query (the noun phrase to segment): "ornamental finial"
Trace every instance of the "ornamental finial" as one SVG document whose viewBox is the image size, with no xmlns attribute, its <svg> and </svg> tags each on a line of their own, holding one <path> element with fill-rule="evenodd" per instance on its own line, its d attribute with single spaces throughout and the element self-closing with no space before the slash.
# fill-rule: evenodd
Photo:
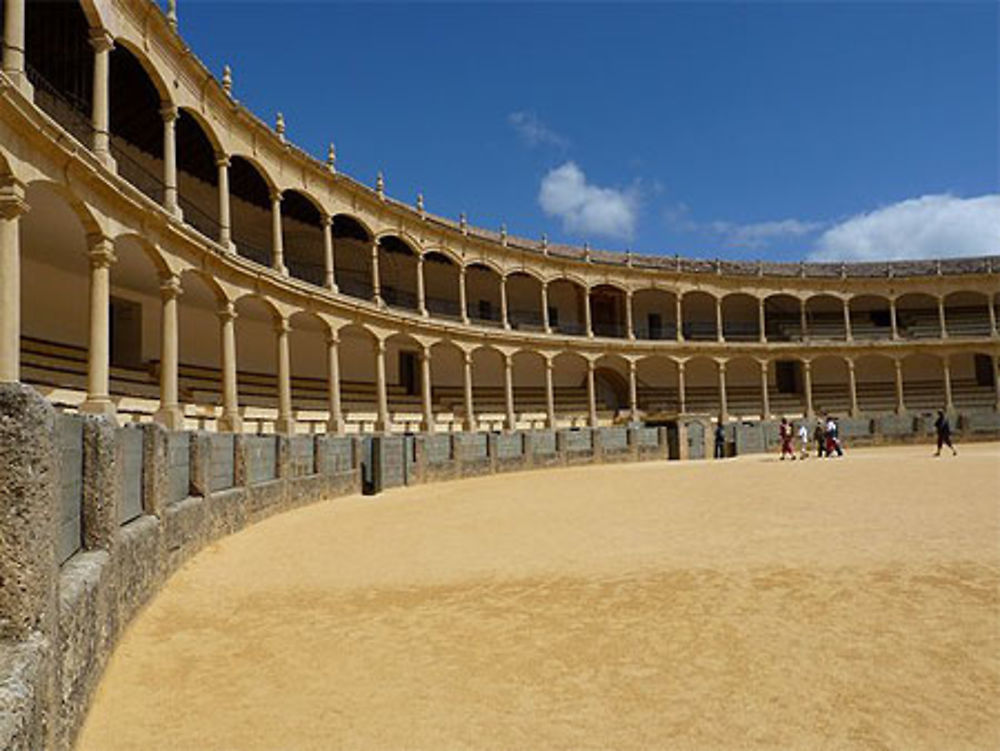
<svg viewBox="0 0 1000 751">
<path fill-rule="evenodd" d="M 460 213 L 459 222 L 460 229 L 463 234 L 468 234 L 468 228 L 466 212 Z"/>
<path fill-rule="evenodd" d="M 500 227 L 500 241 L 502 245 L 507 245 L 507 228 L 505 223 L 502 223 Z"/>
<path fill-rule="evenodd" d="M 541 237 L 541 249 L 544 255 L 548 255 L 548 238 L 547 233 L 543 233 Z"/>
<path fill-rule="evenodd" d="M 328 149 L 326 164 L 328 171 L 332 173 L 336 173 L 336 151 L 334 143 L 330 142 Z"/>
<path fill-rule="evenodd" d="M 420 214 L 422 218 L 425 212 L 424 203 L 424 197 L 422 193 L 417 194 L 416 204 L 417 210 Z"/>
<path fill-rule="evenodd" d="M 384 192 L 385 186 L 384 176 L 381 170 L 377 172 L 375 188 L 379 198 L 384 200 L 385 194 Z"/>
<path fill-rule="evenodd" d="M 176 31 L 178 23 L 176 0 L 167 0 L 167 18 L 168 24 L 172 30 Z"/>
<path fill-rule="evenodd" d="M 584 260 L 590 263 L 591 255 L 589 243 L 585 242 L 583 248 Z"/>
<path fill-rule="evenodd" d="M 232 72 L 231 68 L 228 64 L 223 66 L 222 85 L 226 94 L 231 96 L 232 92 Z"/>
<path fill-rule="evenodd" d="M 630 267 L 633 265 L 633 258 L 631 249 L 630 248 L 626 250 L 626 265 Z"/>
<path fill-rule="evenodd" d="M 276 119 L 275 130 L 280 140 L 284 143 L 285 137 L 285 122 L 283 114 L 279 111 L 276 115 Z"/>
</svg>

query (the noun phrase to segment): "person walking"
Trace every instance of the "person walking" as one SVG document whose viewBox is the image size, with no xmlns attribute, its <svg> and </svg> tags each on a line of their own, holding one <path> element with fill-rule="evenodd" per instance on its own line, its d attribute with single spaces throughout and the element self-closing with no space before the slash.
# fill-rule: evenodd
<svg viewBox="0 0 1000 751">
<path fill-rule="evenodd" d="M 722 417 L 720 416 L 716 425 L 714 435 L 714 459 L 720 459 L 725 457 L 725 432 Z"/>
<path fill-rule="evenodd" d="M 826 446 L 825 451 L 828 458 L 832 456 L 835 450 L 838 457 L 842 457 L 843 453 L 839 438 L 839 429 L 835 419 L 833 416 L 828 415 L 825 432 L 826 442 Z"/>
<path fill-rule="evenodd" d="M 788 423 L 787 419 L 783 417 L 779 426 L 780 450 L 780 459 L 784 460 L 787 454 L 793 461 L 795 458 L 794 450 L 792 446 L 792 426 Z"/>
<path fill-rule="evenodd" d="M 800 443 L 800 459 L 804 460 L 808 457 L 809 441 L 809 431 L 805 419 L 800 424 L 798 431 L 798 435 Z"/>
<path fill-rule="evenodd" d="M 950 424 L 944 411 L 939 409 L 937 418 L 934 424 L 937 436 L 937 450 L 934 456 L 939 457 L 943 445 L 947 445 L 953 452 L 953 456 L 957 456 L 957 451 L 953 445 L 951 439 Z"/>
<path fill-rule="evenodd" d="M 813 432 L 813 437 L 816 446 L 818 459 L 824 457 L 825 432 L 822 419 L 817 419 L 816 425 Z"/>
</svg>

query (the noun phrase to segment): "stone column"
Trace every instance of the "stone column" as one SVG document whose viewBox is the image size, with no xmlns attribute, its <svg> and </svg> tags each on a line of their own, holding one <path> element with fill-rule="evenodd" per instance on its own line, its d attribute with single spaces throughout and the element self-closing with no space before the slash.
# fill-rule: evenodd
<svg viewBox="0 0 1000 751">
<path fill-rule="evenodd" d="M 164 171 L 163 175 L 164 189 L 163 205 L 167 212 L 180 219 L 182 214 L 178 201 L 178 191 L 176 157 L 176 123 L 178 116 L 178 108 L 170 103 L 163 103 L 160 112 L 164 123 L 163 140 L 164 162 Z"/>
<path fill-rule="evenodd" d="M 1000 354 L 998 354 L 993 357 L 994 363 L 994 378 L 996 394 L 995 407 L 996 411 L 1000 412 Z"/>
<path fill-rule="evenodd" d="M 32 89 L 25 72 L 25 0 L 7 0 L 4 4 L 4 31 L 2 65 L 4 73 L 9 77 L 26 97 L 32 97 Z"/>
<path fill-rule="evenodd" d="M 849 342 L 853 341 L 853 334 L 850 313 L 850 304 L 849 299 L 845 298 L 843 301 L 843 313 L 845 329 L 845 339 Z"/>
<path fill-rule="evenodd" d="M 471 352 L 464 352 L 463 384 L 464 388 L 465 430 L 470 431 L 475 431 L 477 427 L 474 413 L 473 392 L 473 371 L 472 373 L 473 360 Z"/>
<path fill-rule="evenodd" d="M 235 252 L 236 248 L 232 240 L 231 215 L 229 176 L 230 158 L 223 154 L 216 154 L 216 163 L 218 174 L 219 224 L 219 243 L 227 252 Z"/>
<path fill-rule="evenodd" d="M 589 424 L 591 428 L 597 428 L 598 422 L 596 400 L 595 375 L 595 365 L 593 360 L 587 359 L 587 386 L 588 406 Z"/>
<path fill-rule="evenodd" d="M 382 305 L 379 256 L 379 245 L 378 240 L 373 240 L 371 248 L 372 286 L 372 298 L 374 303 L 378 306 Z"/>
<path fill-rule="evenodd" d="M 814 408 L 812 394 L 811 361 L 807 360 L 803 360 L 802 364 L 804 384 L 805 407 L 806 417 L 811 419 L 814 414 Z"/>
<path fill-rule="evenodd" d="M 278 385 L 278 415 L 275 424 L 275 431 L 281 434 L 292 435 L 295 431 L 295 423 L 292 406 L 290 353 L 289 340 L 290 325 L 286 318 L 282 317 L 275 320 L 276 347 L 278 371 L 277 375 Z"/>
<path fill-rule="evenodd" d="M 800 319 L 801 341 L 808 341 L 808 328 L 806 299 L 800 299 Z"/>
<path fill-rule="evenodd" d="M 434 432 L 434 419 L 432 393 L 431 359 L 432 355 L 431 348 L 426 346 L 422 348 L 421 357 L 421 382 L 424 431 L 429 434 Z"/>
<path fill-rule="evenodd" d="M 849 396 L 850 404 L 850 415 L 856 418 L 859 414 L 855 367 L 855 362 L 851 359 L 847 358 Z"/>
<path fill-rule="evenodd" d="M 761 378 L 762 400 L 762 408 L 761 419 L 766 420 L 770 419 L 771 413 L 769 399 L 768 377 L 769 365 L 768 361 L 761 361 Z"/>
<path fill-rule="evenodd" d="M 944 339 L 948 337 L 946 314 L 944 296 L 938 296 L 938 313 L 940 332 L 940 338 Z"/>
<path fill-rule="evenodd" d="M 629 340 L 635 340 L 636 338 L 634 328 L 633 303 L 633 292 L 629 289 L 626 293 L 625 309 L 626 315 L 626 335 Z"/>
<path fill-rule="evenodd" d="M 628 360 L 629 372 L 629 397 L 630 419 L 633 423 L 638 421 L 637 377 L 637 363 L 633 360 Z"/>
<path fill-rule="evenodd" d="M 0 188 L 0 383 L 15 383 L 19 381 L 20 328 L 20 295 L 21 287 L 20 264 L 20 218 L 29 208 L 24 199 L 24 188 L 21 183 L 12 180 Z M 7 7 L 14 3 L 8 0 Z"/>
<path fill-rule="evenodd" d="M 324 257 L 324 286 L 328 289 L 334 292 L 338 291 L 335 275 L 335 264 L 334 249 L 332 233 L 332 227 L 333 217 L 324 213 L 321 217 L 321 222 L 323 239 Z"/>
<path fill-rule="evenodd" d="M 339 368 L 339 335 L 335 332 L 331 332 L 327 338 L 328 391 L 329 417 L 327 428 L 328 433 L 340 434 L 344 433 L 344 423 L 341 402 L 340 375 Z"/>
<path fill-rule="evenodd" d="M 178 378 L 179 353 L 178 318 L 178 299 L 182 291 L 179 278 L 172 274 L 162 279 L 160 289 L 162 305 L 161 310 L 160 406 L 154 417 L 155 421 L 174 431 L 184 429 L 184 415 L 179 403 Z"/>
<path fill-rule="evenodd" d="M 686 400 L 685 393 L 686 389 L 685 382 L 685 361 L 677 361 L 678 377 L 678 411 L 682 414 L 686 413 Z"/>
<path fill-rule="evenodd" d="M 462 264 L 459 268 L 459 297 L 460 315 L 461 321 L 465 324 L 469 324 L 466 283 L 466 268 Z"/>
<path fill-rule="evenodd" d="M 507 275 L 502 275 L 500 281 L 500 292 L 501 314 L 501 322 L 504 329 L 509 329 L 511 328 L 509 320 L 508 309 L 508 301 L 506 284 L 507 280 Z"/>
<path fill-rule="evenodd" d="M 95 156 L 110 169 L 115 169 L 110 150 L 109 123 L 109 94 L 110 52 L 114 46 L 112 34 L 103 29 L 92 29 L 89 40 L 94 50 L 92 116 L 93 137 L 92 146 Z"/>
<path fill-rule="evenodd" d="M 506 409 L 507 429 L 511 431 L 516 430 L 516 422 L 513 383 L 513 357 L 509 354 L 505 354 L 505 403 Z"/>
<path fill-rule="evenodd" d="M 417 292 L 417 307 L 419 314 L 425 317 L 429 315 L 426 305 L 425 283 L 424 272 L 424 257 L 422 254 L 417 256 L 416 282 Z"/>
<path fill-rule="evenodd" d="M 277 190 L 271 191 L 272 213 L 272 268 L 282 274 L 287 274 L 287 269 L 284 260 L 283 233 L 281 207 L 282 196 L 281 192 Z"/>
<path fill-rule="evenodd" d="M 891 340 L 898 340 L 899 338 L 897 323 L 896 306 L 896 302 L 895 298 L 889 298 L 890 310 L 891 336 Z"/>
<path fill-rule="evenodd" d="M 594 334 L 592 326 L 592 319 L 590 301 L 589 288 L 586 288 L 583 293 L 584 328 L 586 336 L 592 338 Z"/>
<path fill-rule="evenodd" d="M 952 390 L 950 366 L 950 357 L 945 354 L 942 358 L 945 399 L 945 410 L 950 413 L 954 410 Z"/>
<path fill-rule="evenodd" d="M 548 428 L 555 430 L 556 424 L 553 373 L 554 364 L 551 358 L 545 358 L 546 388 L 546 405 Z"/>
<path fill-rule="evenodd" d="M 898 359 L 894 359 L 895 371 L 895 379 L 896 399 L 897 403 L 896 410 L 897 414 L 903 414 L 905 410 L 903 382 L 902 371 L 902 360 Z"/>
<path fill-rule="evenodd" d="M 722 299 L 716 296 L 715 301 L 716 335 L 716 340 L 719 342 L 725 342 L 724 329 L 724 323 L 722 307 Z"/>
<path fill-rule="evenodd" d="M 378 339 L 375 344 L 376 366 L 377 415 L 376 431 L 383 432 L 390 432 L 390 421 L 387 397 L 386 370 L 386 344 L 384 340 Z"/>
<path fill-rule="evenodd" d="M 242 425 L 238 404 L 237 375 L 237 361 L 235 327 L 235 322 L 237 315 L 233 302 L 228 302 L 219 311 L 222 363 L 222 394 L 223 400 L 222 413 L 217 422 L 217 429 L 222 432 L 240 432 Z"/>
<path fill-rule="evenodd" d="M 675 336 L 677 341 L 683 341 L 684 337 L 683 332 L 683 318 L 682 295 L 678 292 L 675 296 L 675 317 L 676 331 Z"/>
<path fill-rule="evenodd" d="M 91 248 L 89 253 L 90 271 L 89 350 L 88 355 L 88 393 L 86 401 L 79 407 L 82 412 L 114 416 L 116 409 L 109 396 L 110 331 L 109 318 L 110 296 L 110 267 L 116 260 L 111 239 L 101 236 L 89 237 Z"/>
<path fill-rule="evenodd" d="M 993 295 L 988 295 L 988 308 L 990 324 L 990 336 L 994 337 L 998 336 L 997 321 Z"/>
<path fill-rule="evenodd" d="M 718 374 L 720 394 L 720 413 L 724 421 L 728 420 L 728 409 L 726 389 L 726 362 L 718 362 Z"/>
<path fill-rule="evenodd" d="M 766 321 L 765 298 L 759 298 L 758 315 L 759 339 L 759 343 L 766 343 L 767 339 L 766 334 Z"/>
<path fill-rule="evenodd" d="M 543 326 L 545 333 L 551 333 L 551 329 L 549 316 L 548 295 L 547 289 L 548 285 L 547 281 L 542 281 L 541 286 L 541 291 L 540 295 L 541 299 L 541 305 Z"/>
</svg>

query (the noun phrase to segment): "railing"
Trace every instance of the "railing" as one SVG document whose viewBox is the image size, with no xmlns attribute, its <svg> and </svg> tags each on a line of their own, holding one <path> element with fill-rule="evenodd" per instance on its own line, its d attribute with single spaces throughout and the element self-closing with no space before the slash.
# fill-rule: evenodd
<svg viewBox="0 0 1000 751">
<path fill-rule="evenodd" d="M 677 331 L 675 325 L 663 325 L 656 327 L 650 327 L 647 323 L 642 323 L 635 327 L 635 334 L 637 339 L 657 341 L 672 340 L 676 340 Z"/>
<path fill-rule="evenodd" d="M 711 341 L 717 339 L 717 333 L 715 323 L 699 322 L 684 322 L 682 325 L 682 332 L 685 340 L 694 341 Z"/>
<path fill-rule="evenodd" d="M 381 297 L 388 306 L 410 311 L 414 311 L 418 309 L 418 299 L 416 295 L 407 291 L 390 286 L 384 286 L 381 290 Z"/>
<path fill-rule="evenodd" d="M 594 322 L 592 325 L 593 331 L 596 336 L 616 338 L 623 338 L 625 335 L 624 325 L 614 322 Z"/>
<path fill-rule="evenodd" d="M 544 330 L 544 320 L 542 314 L 532 311 L 519 311 L 515 310 L 508 313 L 508 317 L 511 327 L 517 330 Z"/>
<path fill-rule="evenodd" d="M 570 335 L 582 335 L 586 334 L 586 329 L 582 323 L 572 322 L 559 322 L 551 327 L 557 332 Z"/>
<path fill-rule="evenodd" d="M 461 319 L 459 301 L 443 298 L 429 297 L 424 301 L 429 312 L 437 316 L 441 316 L 454 319 Z"/>
<path fill-rule="evenodd" d="M 29 65 L 25 66 L 27 78 L 34 88 L 34 103 L 54 119 L 86 148 L 92 148 L 94 131 L 91 118 L 91 104 L 83 99 L 71 97 L 68 93 L 60 91 L 37 70 Z"/>
</svg>

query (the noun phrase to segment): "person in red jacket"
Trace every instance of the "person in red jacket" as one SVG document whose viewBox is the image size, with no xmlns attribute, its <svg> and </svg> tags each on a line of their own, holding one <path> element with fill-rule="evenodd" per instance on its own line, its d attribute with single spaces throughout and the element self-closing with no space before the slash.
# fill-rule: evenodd
<svg viewBox="0 0 1000 751">
<path fill-rule="evenodd" d="M 784 460 L 787 453 L 794 461 L 795 456 L 792 444 L 793 434 L 792 428 L 784 416 L 779 427 L 779 433 L 781 448 L 780 460 Z"/>
</svg>

